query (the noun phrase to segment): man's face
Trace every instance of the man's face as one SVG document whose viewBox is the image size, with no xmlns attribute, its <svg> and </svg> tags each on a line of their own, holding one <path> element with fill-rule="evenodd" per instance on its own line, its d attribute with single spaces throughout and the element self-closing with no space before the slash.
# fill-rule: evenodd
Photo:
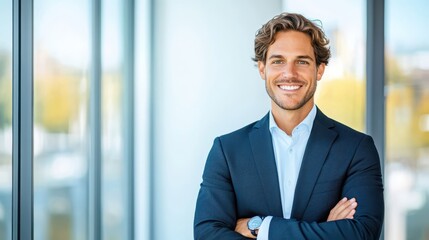
<svg viewBox="0 0 429 240">
<path fill-rule="evenodd" d="M 268 48 L 265 65 L 263 62 L 258 62 L 258 67 L 261 77 L 265 80 L 266 90 L 272 100 L 272 108 L 280 108 L 284 110 L 298 110 L 304 107 L 311 107 L 314 102 L 314 94 L 316 90 L 317 82 L 323 75 L 325 64 L 321 64 L 317 67 L 314 53 L 310 37 L 303 33 L 296 31 L 285 31 L 276 34 L 274 43 Z"/>
</svg>

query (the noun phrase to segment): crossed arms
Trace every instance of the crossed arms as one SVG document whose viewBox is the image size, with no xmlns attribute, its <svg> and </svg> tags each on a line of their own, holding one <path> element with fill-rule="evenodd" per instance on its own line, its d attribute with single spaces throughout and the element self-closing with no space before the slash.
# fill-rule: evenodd
<svg viewBox="0 0 429 240">
<path fill-rule="evenodd" d="M 335 207 L 331 210 L 329 215 L 327 219 L 327 223 L 329 221 L 333 221 L 345 219 L 353 219 L 353 217 L 356 211 L 357 203 L 355 198 L 349 199 L 349 200 L 345 197 L 339 201 Z M 250 219 L 251 218 L 242 218 L 237 221 L 237 224 L 235 228 L 235 231 L 248 238 L 256 238 L 255 236 L 251 234 L 250 230 L 248 228 L 247 224 Z"/>
<path fill-rule="evenodd" d="M 379 160 L 374 144 L 371 138 L 367 136 L 361 139 L 350 162 L 344 167 L 343 171 L 340 167 L 330 174 L 340 174 L 343 178 L 338 189 L 329 189 L 317 196 L 313 195 L 301 219 L 285 219 L 278 215 L 274 215 L 260 196 L 264 192 L 262 186 L 258 186 L 258 178 L 249 176 L 258 176 L 256 171 L 250 166 L 242 164 L 234 160 L 238 156 L 242 158 L 251 158 L 251 156 L 245 156 L 245 152 L 231 153 L 227 146 L 222 144 L 220 139 L 216 139 L 208 157 L 197 202 L 194 226 L 194 239 L 220 239 L 224 240 L 241 239 L 248 239 L 249 235 L 244 225 L 246 219 L 257 215 L 264 216 L 270 215 L 274 216 L 271 221 L 269 231 L 269 240 L 295 239 L 378 239 L 380 235 L 384 212 L 383 190 Z M 349 199 L 355 198 L 360 206 L 349 208 L 349 212 L 337 209 L 346 207 L 340 202 L 336 205 L 343 196 Z M 336 161 L 328 158 L 325 164 L 335 168 Z M 311 216 L 323 216 L 314 220 Z"/>
</svg>

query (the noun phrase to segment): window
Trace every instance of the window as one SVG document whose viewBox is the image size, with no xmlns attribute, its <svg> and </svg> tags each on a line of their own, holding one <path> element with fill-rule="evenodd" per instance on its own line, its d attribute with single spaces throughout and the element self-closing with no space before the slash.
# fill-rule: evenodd
<svg viewBox="0 0 429 240">
<path fill-rule="evenodd" d="M 287 12 L 294 12 L 302 14 L 308 18 L 316 21 L 320 19 L 322 27 L 330 41 L 331 58 L 322 79 L 318 84 L 318 90 L 316 91 L 315 102 L 320 109 L 326 114 L 334 119 L 343 123 L 360 131 L 365 131 L 365 125 L 365 54 L 366 22 L 365 1 L 343 1 L 333 0 L 325 1 L 315 7 L 314 2 L 309 0 L 301 1 L 296 1 L 284 0 L 283 10 Z"/>
<path fill-rule="evenodd" d="M 429 41 L 428 43 L 429 33 L 425 24 L 429 19 L 427 12 L 429 6 L 427 1 L 421 0 L 406 1 L 402 0 L 391 0 L 386 3 L 386 135 L 385 183 L 386 199 L 385 239 L 399 240 L 408 239 L 429 239 L 429 225 L 427 219 L 429 212 L 429 82 Z"/>
<path fill-rule="evenodd" d="M 91 222 L 92 206 L 101 206 L 101 228 L 94 228 L 102 238 L 111 240 L 132 238 L 132 201 L 131 182 L 132 176 L 130 164 L 133 159 L 129 153 L 132 149 L 127 144 L 133 144 L 129 133 L 133 127 L 128 125 L 132 112 L 128 110 L 130 100 L 129 95 L 131 78 L 127 77 L 132 69 L 126 64 L 132 64 L 125 53 L 133 47 L 125 46 L 125 39 L 129 39 L 133 29 L 126 29 L 124 12 L 128 5 L 122 1 L 112 0 L 101 1 L 101 7 L 96 9 L 87 1 L 65 1 L 39 0 L 35 2 L 34 13 L 34 235 L 35 239 L 92 239 L 88 234 L 93 231 Z M 94 58 L 93 42 L 101 31 L 100 41 L 96 44 L 101 47 L 101 58 Z M 96 95 L 93 88 L 97 77 L 101 79 L 99 87 L 100 103 L 95 105 Z M 94 20 L 92 15 L 101 13 L 101 26 L 96 29 L 91 29 Z M 100 173 L 100 180 L 94 186 L 92 180 L 93 167 L 101 166 L 96 171 Z M 97 151 L 93 138 L 98 136 L 101 142 L 99 160 L 92 152 Z M 101 196 L 94 199 L 90 195 L 96 189 L 101 189 Z M 101 66 L 101 76 L 93 75 L 94 66 Z M 101 115 L 100 119 L 92 121 L 93 111 L 100 111 Z M 100 127 L 100 133 L 93 130 Z M 94 165 L 95 160 L 102 164 Z"/>
<path fill-rule="evenodd" d="M 131 48 L 125 45 L 125 41 L 131 37 L 126 34 L 127 21 L 124 14 L 127 7 L 122 0 L 106 0 L 102 2 L 102 38 L 101 36 L 102 45 L 101 108 L 101 139 L 102 145 L 101 149 L 102 153 L 102 203 L 103 239 L 110 240 L 117 240 L 126 239 L 132 236 L 132 222 L 129 221 L 130 209 L 129 202 L 132 197 L 131 190 L 132 184 L 129 180 L 133 176 L 129 169 L 130 158 L 133 144 L 129 134 L 134 127 L 128 125 L 133 106 L 130 102 L 133 96 L 128 88 L 130 79 L 128 73 L 127 67 L 132 64 L 132 56 L 128 56 L 126 50 Z"/>
<path fill-rule="evenodd" d="M 71 0 L 64 1 L 38 0 L 34 2 L 34 171 L 34 239 L 67 239 L 71 240 L 87 239 L 88 211 L 87 196 L 88 186 L 89 136 L 88 113 L 89 109 L 90 53 L 90 2 L 81 0 L 77 1 Z"/>
<path fill-rule="evenodd" d="M 12 113 L 12 1 L 0 1 L 0 56 L 0 239 L 11 239 L 11 232 L 12 214 L 11 210 L 12 198 Z"/>
</svg>

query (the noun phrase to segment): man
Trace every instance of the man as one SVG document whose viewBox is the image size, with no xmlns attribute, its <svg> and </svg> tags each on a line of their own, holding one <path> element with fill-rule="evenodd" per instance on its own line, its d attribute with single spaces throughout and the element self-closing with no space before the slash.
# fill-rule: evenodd
<svg viewBox="0 0 429 240">
<path fill-rule="evenodd" d="M 207 160 L 197 201 L 194 226 L 194 239 L 218 239 L 222 240 L 255 238 L 275 240 L 280 239 L 378 239 L 381 233 L 384 211 L 383 187 L 378 154 L 371 137 L 352 129 L 325 116 L 314 104 L 314 95 L 317 83 L 322 77 L 330 56 L 329 42 L 322 30 L 316 25 L 301 15 L 284 13 L 270 20 L 257 32 L 255 40 L 255 59 L 261 77 L 265 82 L 267 92 L 271 99 L 271 111 L 260 120 L 232 133 L 216 138 Z"/>
</svg>

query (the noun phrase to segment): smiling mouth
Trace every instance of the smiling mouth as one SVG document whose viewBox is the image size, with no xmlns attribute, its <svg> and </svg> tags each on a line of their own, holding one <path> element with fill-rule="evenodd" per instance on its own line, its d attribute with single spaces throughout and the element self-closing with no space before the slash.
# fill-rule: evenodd
<svg viewBox="0 0 429 240">
<path fill-rule="evenodd" d="M 279 88 L 283 90 L 290 91 L 298 90 L 298 89 L 302 87 L 299 85 L 279 85 Z"/>
</svg>

